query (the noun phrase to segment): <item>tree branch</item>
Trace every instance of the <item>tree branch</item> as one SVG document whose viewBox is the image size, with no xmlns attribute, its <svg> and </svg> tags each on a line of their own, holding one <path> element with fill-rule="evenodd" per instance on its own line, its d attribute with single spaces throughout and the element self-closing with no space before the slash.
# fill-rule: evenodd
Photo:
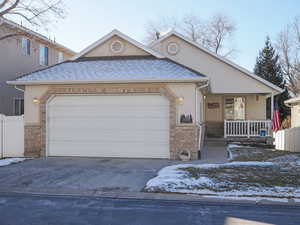
<svg viewBox="0 0 300 225">
<path fill-rule="evenodd" d="M 0 9 L 4 8 L 4 7 L 8 2 L 10 0 L 3 0 L 3 1 L 0 5 Z"/>
<path fill-rule="evenodd" d="M 0 13 L 0 17 L 1 17 L 8 13 L 12 10 L 17 7 L 20 2 L 20 0 L 15 0 L 14 4 L 12 4 L 12 5 L 1 12 Z"/>
</svg>

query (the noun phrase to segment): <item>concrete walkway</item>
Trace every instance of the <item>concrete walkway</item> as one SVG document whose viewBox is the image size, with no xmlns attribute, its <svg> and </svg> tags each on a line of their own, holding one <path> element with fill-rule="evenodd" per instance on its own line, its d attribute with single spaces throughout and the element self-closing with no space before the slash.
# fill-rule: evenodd
<svg viewBox="0 0 300 225">
<path fill-rule="evenodd" d="M 201 161 L 200 159 L 199 163 L 223 163 L 228 162 L 227 155 L 226 144 L 217 142 L 213 143 L 214 142 L 208 142 L 210 143 L 206 143 L 203 150 L 201 154 Z"/>
</svg>

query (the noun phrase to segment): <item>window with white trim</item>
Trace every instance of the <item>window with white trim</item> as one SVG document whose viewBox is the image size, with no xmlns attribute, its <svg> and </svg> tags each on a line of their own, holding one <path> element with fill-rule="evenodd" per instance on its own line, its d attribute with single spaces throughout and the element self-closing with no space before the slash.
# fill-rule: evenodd
<svg viewBox="0 0 300 225">
<path fill-rule="evenodd" d="M 47 66 L 48 66 L 49 62 L 49 50 L 47 46 L 41 45 L 40 46 L 40 65 Z"/>
<path fill-rule="evenodd" d="M 225 107 L 224 111 L 225 115 L 224 116 L 226 120 L 245 120 L 246 115 L 245 114 L 245 98 L 243 97 L 226 97 L 225 100 Z"/>
<path fill-rule="evenodd" d="M 21 42 L 22 55 L 25 56 L 29 56 L 31 52 L 30 50 L 31 44 L 31 42 L 28 38 L 22 37 Z"/>
<path fill-rule="evenodd" d="M 58 52 L 58 63 L 60 63 L 64 61 L 64 53 L 62 52 Z"/>
<path fill-rule="evenodd" d="M 24 99 L 20 98 L 14 98 L 13 107 L 14 115 L 23 115 L 24 113 Z"/>
</svg>

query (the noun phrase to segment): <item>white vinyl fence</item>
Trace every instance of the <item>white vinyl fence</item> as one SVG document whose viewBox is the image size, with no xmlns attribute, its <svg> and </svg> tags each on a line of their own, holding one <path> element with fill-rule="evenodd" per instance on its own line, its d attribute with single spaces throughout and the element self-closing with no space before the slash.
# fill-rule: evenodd
<svg viewBox="0 0 300 225">
<path fill-rule="evenodd" d="M 23 157 L 24 155 L 24 123 L 23 116 L 5 116 L 0 114 L 0 158 L 9 157 Z"/>
<path fill-rule="evenodd" d="M 296 152 L 300 152 L 300 127 L 294 127 L 296 128 L 292 128 L 278 131 L 275 133 L 274 131 L 275 145 L 276 149 L 283 150 L 291 151 Z"/>
</svg>

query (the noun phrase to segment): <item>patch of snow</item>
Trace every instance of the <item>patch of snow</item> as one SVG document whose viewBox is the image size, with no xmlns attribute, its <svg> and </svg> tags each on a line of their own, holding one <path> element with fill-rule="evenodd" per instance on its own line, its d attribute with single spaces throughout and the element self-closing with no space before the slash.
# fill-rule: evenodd
<svg viewBox="0 0 300 225">
<path fill-rule="evenodd" d="M 8 159 L 4 159 L 0 160 L 0 166 L 5 166 L 9 165 L 13 163 L 16 163 L 21 162 L 27 159 L 28 158 L 6 158 Z"/>
<path fill-rule="evenodd" d="M 242 196 L 246 197 L 253 196 L 277 197 L 300 197 L 300 188 L 292 187 L 270 187 L 250 186 L 246 184 L 244 187 L 239 190 L 221 191 L 214 191 L 214 189 L 221 189 L 229 184 L 225 176 L 223 181 L 219 181 L 213 178 L 207 177 L 207 175 L 203 175 L 199 178 L 191 177 L 188 171 L 181 170 L 185 168 L 206 169 L 248 166 L 270 166 L 277 165 L 277 163 L 269 162 L 259 162 L 251 161 L 249 162 L 235 162 L 220 164 L 204 164 L 200 165 L 188 164 L 182 164 L 165 167 L 158 172 L 158 176 L 148 181 L 146 185 L 145 190 L 150 191 L 157 191 L 170 192 L 183 193 L 207 195 L 236 196 Z"/>
<path fill-rule="evenodd" d="M 245 147 L 245 146 L 237 144 L 228 144 L 228 148 L 234 148 L 241 147 Z"/>
<path fill-rule="evenodd" d="M 228 200 L 245 200 L 258 202 L 264 200 L 280 202 L 284 202 L 286 203 L 290 200 L 286 198 L 279 198 L 263 197 L 245 197 L 229 196 L 213 196 L 205 195 L 201 197 L 208 198 L 214 198 Z M 295 201 L 297 200 L 295 199 L 294 199 Z M 296 199 L 299 200 L 300 200 L 300 199 Z"/>
</svg>

